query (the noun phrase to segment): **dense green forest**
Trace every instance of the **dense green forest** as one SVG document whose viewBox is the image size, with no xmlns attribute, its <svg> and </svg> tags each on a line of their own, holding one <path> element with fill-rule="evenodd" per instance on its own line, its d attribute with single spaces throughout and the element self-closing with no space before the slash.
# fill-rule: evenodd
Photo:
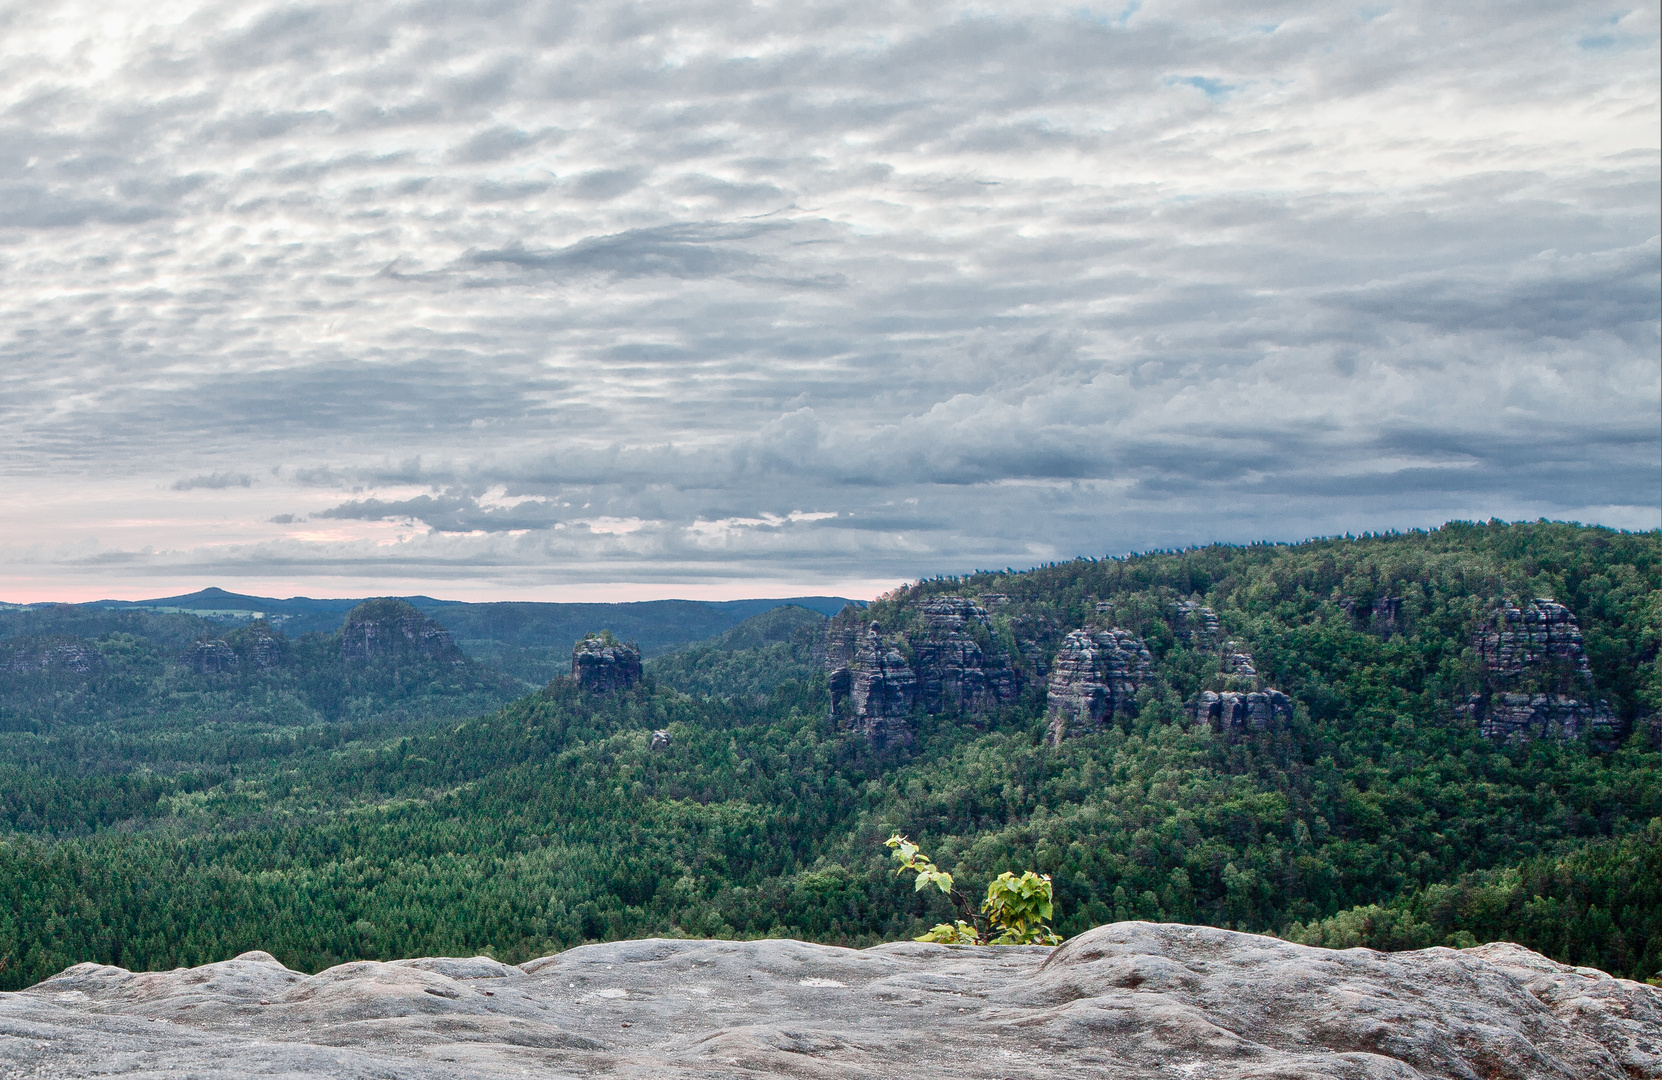
<svg viewBox="0 0 1662 1080">
<path fill-rule="evenodd" d="M 819 614 L 779 608 L 706 643 L 647 662 L 645 681 L 624 693 L 592 694 L 561 678 L 533 691 L 482 665 L 415 657 L 352 668 L 339 633 L 282 640 L 282 662 L 204 674 L 178 659 L 202 634 L 231 636 L 169 616 L 104 625 L 72 608 L 27 625 L 0 623 L 0 804 L 0 988 L 20 988 L 83 959 L 148 969 L 202 963 L 259 947 L 306 971 L 348 959 L 483 952 L 516 961 L 594 940 L 646 935 L 788 936 L 853 945 L 913 936 L 951 912 L 895 877 L 883 840 L 895 829 L 910 835 L 972 891 L 1004 870 L 1036 869 L 1053 876 L 1063 936 L 1121 918 L 1189 921 L 1276 934 L 1318 945 L 1406 948 L 1510 938 L 1567 961 L 1644 979 L 1662 970 L 1662 757 L 1653 720 L 1662 706 L 1662 537 L 1551 523 L 1493 524 L 1290 545 L 1220 546 L 923 582 L 879 600 L 862 616 L 903 631 L 933 596 L 982 597 L 992 613 L 986 642 L 1036 672 L 1070 628 L 1110 620 L 1146 641 L 1154 671 L 1134 711 L 1095 733 L 1049 745 L 1043 680 L 1027 676 L 1015 698 L 983 713 L 912 713 L 913 739 L 881 746 L 831 723 Z M 1472 641 L 1501 603 L 1551 596 L 1576 614 L 1593 685 L 1616 721 L 1599 739 L 1485 739 L 1463 707 L 1486 678 Z M 1204 601 L 1296 708 L 1284 724 L 1231 737 L 1195 720 L 1183 704 L 1224 679 L 1217 656 L 1184 642 L 1171 614 L 1175 600 Z M 72 646 L 98 656 L 42 667 L 47 650 Z M 1389 633 L 1362 615 L 1389 597 L 1394 607 Z"/>
</svg>

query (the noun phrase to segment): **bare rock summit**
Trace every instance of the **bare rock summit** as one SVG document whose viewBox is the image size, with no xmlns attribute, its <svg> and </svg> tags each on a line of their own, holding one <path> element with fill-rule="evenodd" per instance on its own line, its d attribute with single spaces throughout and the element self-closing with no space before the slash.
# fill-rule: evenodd
<svg viewBox="0 0 1662 1080">
<path fill-rule="evenodd" d="M 597 693 L 609 693 L 628 689 L 641 681 L 643 671 L 640 651 L 633 646 L 619 642 L 608 632 L 587 635 L 575 645 L 571 663 L 571 678 L 584 689 Z"/>
<path fill-rule="evenodd" d="M 327 1080 L 497 1080 L 512 1077 L 739 1078 L 1050 1080 L 1475 1080 L 1635 1080 L 1662 1077 L 1662 991 L 1586 968 L 1567 967 L 1513 944 L 1386 954 L 1364 949 L 1333 951 L 1206 927 L 1128 922 L 1096 928 L 1055 949 L 895 943 L 857 950 L 790 941 L 643 940 L 589 945 L 513 967 L 485 957 L 346 963 L 308 977 L 257 951 L 199 968 L 147 973 L 83 963 L 25 991 L 0 995 L 0 1076 Z"/>
</svg>

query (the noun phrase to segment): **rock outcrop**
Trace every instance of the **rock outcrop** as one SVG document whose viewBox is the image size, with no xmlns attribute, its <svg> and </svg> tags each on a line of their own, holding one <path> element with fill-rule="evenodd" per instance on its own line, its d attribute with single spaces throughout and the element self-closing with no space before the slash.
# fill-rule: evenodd
<svg viewBox="0 0 1662 1080">
<path fill-rule="evenodd" d="M 903 942 L 856 950 L 791 941 L 642 940 L 589 945 L 513 967 L 485 957 L 346 963 L 308 977 L 259 952 L 197 968 L 145 974 L 84 963 L 25 991 L 0 995 L 0 1076 L 190 1077 L 212 1080 L 265 1076 L 304 1080 L 503 1080 L 520 1077 L 736 1080 L 775 1075 L 817 1080 L 964 1077 L 986 1080 L 1317 1080 L 1633 1080 L 1662 1077 L 1662 991 L 1587 968 L 1569 968 L 1513 944 L 1384 954 L 1365 949 L 1333 951 L 1205 927 L 1128 922 L 1096 928 L 1056 948 L 950 946 Z"/>
<path fill-rule="evenodd" d="M 1293 701 L 1282 692 L 1271 689 L 1259 692 L 1207 691 L 1186 706 L 1195 723 L 1209 725 L 1215 733 L 1234 735 L 1277 729 L 1293 718 Z"/>
<path fill-rule="evenodd" d="M 1125 629 L 1080 628 L 1067 634 L 1050 666 L 1047 689 L 1049 719 L 1048 740 L 1055 746 L 1065 738 L 1096 732 L 1116 717 L 1136 714 L 1136 692 L 1150 680 L 1151 656 L 1141 638 Z"/>
<path fill-rule="evenodd" d="M 348 664 L 366 664 L 387 659 L 421 659 L 461 665 L 466 660 L 448 630 L 405 601 L 388 598 L 367 601 L 354 607 L 347 615 L 342 628 L 344 658 Z"/>
<path fill-rule="evenodd" d="M 989 615 L 979 603 L 960 597 L 941 597 L 919 605 L 923 627 L 909 638 L 913 654 L 913 666 L 917 679 L 917 696 L 926 712 L 956 711 L 981 712 L 1016 700 L 1017 682 L 1007 655 L 993 647 Z"/>
<path fill-rule="evenodd" d="M 221 638 L 200 638 L 188 645 L 180 654 L 180 662 L 199 674 L 212 674 L 234 672 L 240 667 L 239 659 L 231 645 Z"/>
<path fill-rule="evenodd" d="M 1490 622 L 1475 633 L 1471 644 L 1485 667 L 1484 689 L 1468 699 L 1463 709 L 1486 737 L 1525 741 L 1541 738 L 1572 740 L 1591 734 L 1600 742 L 1614 741 L 1618 720 L 1606 702 L 1598 700 L 1582 634 L 1572 611 L 1551 599 L 1538 598 L 1520 607 L 1509 602 L 1497 610 Z"/>
<path fill-rule="evenodd" d="M 642 675 L 642 663 L 639 650 L 633 646 L 619 642 L 608 633 L 588 635 L 574 646 L 571 664 L 571 678 L 584 689 L 596 693 L 609 693 L 629 689 L 640 682 Z"/>
<path fill-rule="evenodd" d="M 827 655 L 832 721 L 838 729 L 862 731 L 875 743 L 908 742 L 912 738 L 909 718 L 916 696 L 917 678 L 905 656 L 894 645 L 883 641 L 881 625 L 870 621 L 863 629 L 834 625 L 829 632 Z"/>
<path fill-rule="evenodd" d="M 12 674 L 37 674 L 55 672 L 65 672 L 81 675 L 89 674 L 103 666 L 103 657 L 93 645 L 80 639 L 62 635 L 23 636 L 0 643 L 0 671 Z"/>
<path fill-rule="evenodd" d="M 1176 638 L 1191 649 L 1207 651 L 1217 648 L 1223 639 L 1216 611 L 1195 601 L 1184 601 L 1172 605 L 1172 629 Z"/>
<path fill-rule="evenodd" d="M 886 635 L 879 623 L 840 617 L 827 627 L 825 658 L 831 696 L 831 715 L 838 728 L 860 730 L 878 742 L 911 740 L 910 714 L 915 705 L 930 713 L 953 711 L 976 714 L 1016 701 L 1019 688 L 1017 673 L 1007 653 L 997 646 L 987 611 L 973 599 L 947 596 L 920 602 L 916 625 L 904 635 Z"/>
<path fill-rule="evenodd" d="M 272 633 L 268 621 L 258 620 L 248 626 L 231 631 L 220 638 L 199 638 L 181 651 L 180 662 L 200 674 L 228 673 L 244 669 L 265 670 L 278 666 L 283 660 L 284 642 Z"/>
<path fill-rule="evenodd" d="M 1248 733 L 1270 731 L 1283 726 L 1294 717 L 1293 702 L 1288 695 L 1264 684 L 1251 653 L 1242 642 L 1224 637 L 1215 610 L 1187 600 L 1173 606 L 1173 629 L 1176 637 L 1194 650 L 1215 652 L 1219 660 L 1219 689 L 1204 691 L 1183 706 L 1194 724 L 1209 726 L 1214 732 L 1233 739 Z"/>
<path fill-rule="evenodd" d="M 225 639 L 241 659 L 250 667 L 261 670 L 277 667 L 284 660 L 285 642 L 274 634 L 268 621 L 261 619 L 225 635 Z"/>
<path fill-rule="evenodd" d="M 1381 637 L 1389 637 L 1401 629 L 1403 601 L 1401 597 L 1381 596 L 1369 601 L 1358 601 L 1355 597 L 1343 596 L 1338 599 L 1339 606 L 1347 615 Z"/>
</svg>

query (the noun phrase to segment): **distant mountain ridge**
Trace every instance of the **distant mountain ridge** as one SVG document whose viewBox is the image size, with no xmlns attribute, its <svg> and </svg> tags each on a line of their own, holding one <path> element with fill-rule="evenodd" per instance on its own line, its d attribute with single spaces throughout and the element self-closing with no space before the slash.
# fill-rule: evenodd
<svg viewBox="0 0 1662 1080">
<path fill-rule="evenodd" d="M 850 603 L 864 607 L 864 602 L 829 596 L 710 601 L 672 599 L 618 603 L 564 603 L 521 601 L 477 603 L 415 595 L 396 597 L 443 624 L 466 655 L 533 683 L 543 683 L 569 666 L 572 644 L 589 632 L 605 629 L 639 646 L 644 657 L 661 655 L 687 644 L 720 635 L 755 615 L 791 604 L 831 617 Z M 237 625 L 263 617 L 285 636 L 295 638 L 309 632 L 334 633 L 347 612 L 369 598 L 258 597 L 211 587 L 187 594 L 137 601 L 101 600 L 74 606 L 83 610 L 128 611 L 189 615 Z M 53 608 L 51 603 L 19 605 L 25 611 Z"/>
</svg>

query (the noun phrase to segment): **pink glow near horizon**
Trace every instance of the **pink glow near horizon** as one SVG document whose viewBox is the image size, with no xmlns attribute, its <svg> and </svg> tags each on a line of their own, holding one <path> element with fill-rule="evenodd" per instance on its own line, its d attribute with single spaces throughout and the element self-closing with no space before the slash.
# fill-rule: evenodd
<svg viewBox="0 0 1662 1080">
<path fill-rule="evenodd" d="M 865 580 L 790 584 L 774 581 L 758 582 L 749 590 L 742 583 L 724 582 L 700 585 L 625 582 L 522 587 L 471 584 L 451 586 L 428 581 L 322 583 L 317 581 L 273 580 L 229 584 L 221 582 L 170 582 L 163 580 L 140 586 L 44 586 L 20 583 L 14 587 L 0 585 L 0 604 L 85 603 L 103 600 L 137 601 L 184 595 L 215 586 L 231 593 L 274 599 L 352 599 L 379 596 L 425 595 L 440 599 L 479 603 L 506 601 L 568 603 L 621 603 L 668 599 L 711 601 L 789 598 L 803 596 L 835 596 L 868 601 L 907 582 L 900 580 Z"/>
</svg>

